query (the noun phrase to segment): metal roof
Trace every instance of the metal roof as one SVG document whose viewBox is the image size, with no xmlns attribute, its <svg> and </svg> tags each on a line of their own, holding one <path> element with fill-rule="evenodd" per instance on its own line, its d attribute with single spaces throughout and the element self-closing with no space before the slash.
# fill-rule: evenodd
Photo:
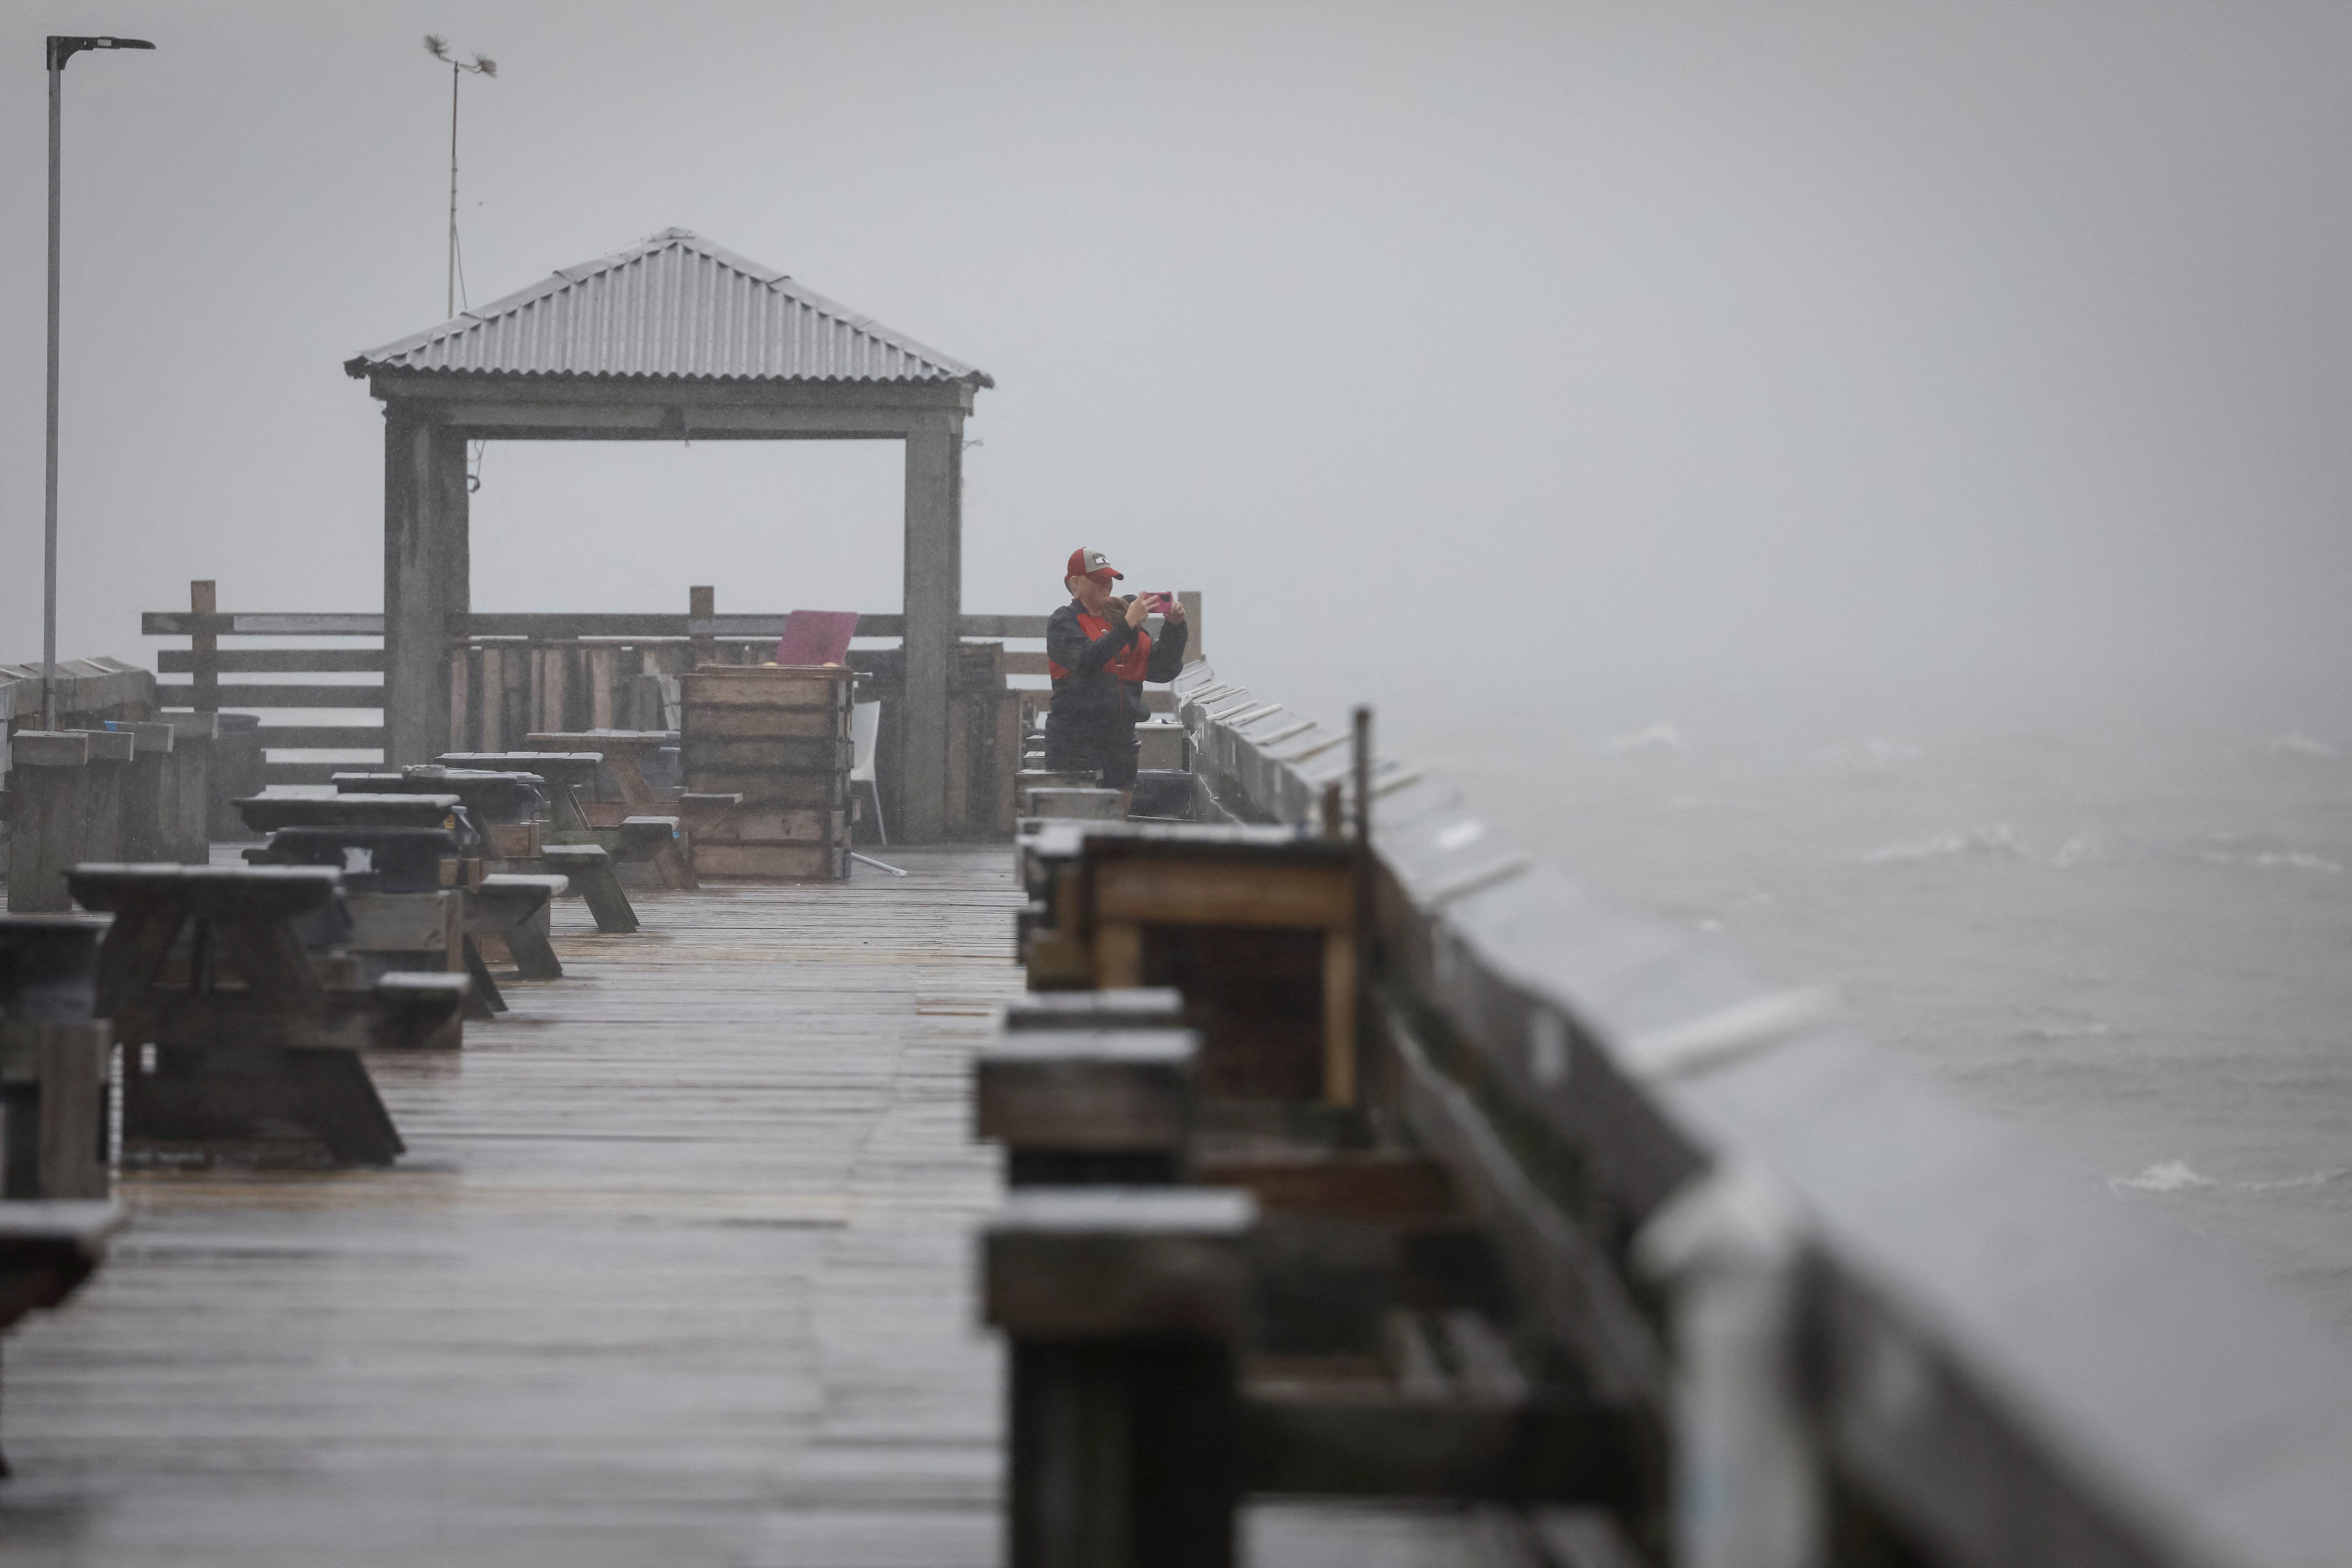
<svg viewBox="0 0 2352 1568">
<path fill-rule="evenodd" d="M 740 380 L 961 382 L 989 388 L 992 377 L 797 285 L 784 274 L 723 249 L 683 228 L 669 228 L 624 251 L 559 270 L 541 283 L 348 361 L 344 369 L 355 378 L 382 368 L 442 374 Z"/>
</svg>

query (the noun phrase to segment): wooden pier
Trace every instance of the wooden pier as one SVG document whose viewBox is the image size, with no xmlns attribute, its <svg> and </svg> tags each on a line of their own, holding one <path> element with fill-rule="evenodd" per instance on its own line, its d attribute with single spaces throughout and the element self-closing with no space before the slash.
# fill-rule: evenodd
<svg viewBox="0 0 2352 1568">
<path fill-rule="evenodd" d="M 647 919 L 640 935 L 600 937 L 576 900 L 558 907 L 563 981 L 508 987 L 512 1013 L 469 1033 L 464 1053 L 372 1053 L 371 1067 L 410 1147 L 395 1169 L 324 1173 L 128 1175 L 119 1186 L 135 1221 L 71 1311 L 29 1321 L 8 1342 L 0 1429 L 17 1476 L 0 1490 L 0 1558 L 16 1564 L 688 1564 L 981 1565 L 999 1557 L 1000 1352 L 972 1308 L 971 1228 L 1000 1195 L 997 1152 L 971 1139 L 967 1060 L 995 1005 L 1023 984 L 1011 957 L 1017 888 L 1002 846 L 896 849 L 904 880 L 861 866 L 847 883 L 639 893 Z"/>
</svg>

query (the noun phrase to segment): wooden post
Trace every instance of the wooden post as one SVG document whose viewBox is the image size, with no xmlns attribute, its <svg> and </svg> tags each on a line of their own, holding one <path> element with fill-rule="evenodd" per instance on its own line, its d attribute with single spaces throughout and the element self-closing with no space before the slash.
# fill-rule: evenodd
<svg viewBox="0 0 2352 1568">
<path fill-rule="evenodd" d="M 600 730 L 614 728 L 614 694 L 616 658 L 615 650 L 608 647 L 590 647 L 584 652 L 589 702 L 588 727 Z"/>
<path fill-rule="evenodd" d="M 474 749 L 488 752 L 506 750 L 502 731 L 502 718 L 506 698 L 506 681 L 504 650 L 497 645 L 485 645 L 480 651 L 481 677 L 477 745 Z"/>
<path fill-rule="evenodd" d="M 211 769 L 219 721 L 217 712 L 191 712 L 166 715 L 174 733 L 169 758 L 173 776 L 171 787 L 172 818 L 162 859 L 199 866 L 210 861 Z"/>
<path fill-rule="evenodd" d="M 715 587 L 710 585 L 689 586 L 688 622 L 707 621 L 715 616 Z M 708 632 L 693 634 L 689 625 L 690 673 L 693 667 L 717 661 L 717 647 L 715 637 Z"/>
<path fill-rule="evenodd" d="M 175 858 L 177 805 L 174 790 L 178 777 L 173 761 L 174 732 L 172 724 L 162 722 L 136 722 L 129 726 L 134 746 L 124 796 L 121 852 L 125 860 L 159 861 Z"/>
<path fill-rule="evenodd" d="M 911 431 L 905 440 L 904 647 L 905 687 L 900 710 L 901 805 L 894 828 L 904 842 L 937 842 L 945 833 L 949 758 L 950 689 L 961 620 L 961 421 L 948 417 L 935 426 Z"/>
<path fill-rule="evenodd" d="M 1178 592 L 1177 598 L 1185 609 L 1188 637 L 1184 663 L 1188 665 L 1203 658 L 1202 594 L 1197 590 Z"/>
<path fill-rule="evenodd" d="M 218 710 L 217 635 L 199 632 L 191 637 L 192 700 L 194 710 L 201 713 Z M 201 616 L 217 614 L 216 583 L 211 580 L 198 580 L 190 582 L 191 611 Z"/>
<path fill-rule="evenodd" d="M 460 751 L 467 749 L 467 737 L 471 727 L 470 693 L 472 668 L 472 652 L 467 643 L 460 641 L 452 644 L 448 658 L 450 690 L 450 726 L 448 733 L 448 750 Z"/>
<path fill-rule="evenodd" d="M 434 423 L 425 412 L 395 401 L 385 405 L 384 680 L 385 762 L 389 765 L 425 763 L 446 749 L 450 729 L 448 681 L 444 668 L 452 637 L 467 635 L 470 602 L 468 520 L 463 435 Z"/>
<path fill-rule="evenodd" d="M 1236 1353 L 1249 1297 L 1246 1247 L 1256 1207 L 1244 1192 L 1141 1187 L 1118 1189 L 1026 1189 L 1009 1195 L 983 1238 L 986 1319 L 1011 1339 L 1007 1561 L 1012 1568 L 1229 1568 L 1235 1559 L 1234 1522 L 1240 1469 Z"/>
</svg>

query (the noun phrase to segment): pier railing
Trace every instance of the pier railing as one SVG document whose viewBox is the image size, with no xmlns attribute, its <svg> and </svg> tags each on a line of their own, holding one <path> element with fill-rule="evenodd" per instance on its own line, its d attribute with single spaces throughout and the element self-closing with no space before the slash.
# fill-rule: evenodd
<svg viewBox="0 0 2352 1568">
<path fill-rule="evenodd" d="M 677 679 L 698 663 L 758 663 L 767 658 L 787 619 L 782 613 L 717 614 L 713 589 L 694 587 L 681 613 L 474 613 L 450 646 L 451 751 L 521 750 L 527 734 L 604 729 L 677 729 Z M 156 697 L 163 708 L 258 713 L 269 784 L 324 784 L 335 772 L 383 759 L 382 614 L 357 612 L 221 612 L 214 583 L 194 583 L 189 610 L 145 613 L 141 630 L 148 637 L 188 638 L 188 647 L 158 649 L 157 674 Z M 950 698 L 960 712 L 949 733 L 947 833 L 950 837 L 992 837 L 1012 831 L 1012 779 L 1027 719 L 1045 686 L 1045 615 L 964 615 Z M 893 721 L 903 654 L 887 644 L 904 637 L 903 615 L 861 614 L 847 661 L 861 671 L 859 700 L 884 702 L 878 764 L 886 820 L 898 820 L 898 727 Z M 287 647 L 222 648 L 222 638 L 281 638 Z M 1183 596 L 1198 639 L 1202 596 Z"/>
<path fill-rule="evenodd" d="M 1522 1294 L 1595 1394 L 1650 1413 L 1675 1470 L 1677 1562 L 1777 1568 L 1825 1564 L 2111 1565 L 2320 1565 L 2352 1550 L 2352 1362 L 2231 1263 L 1947 1098 L 1851 1032 L 1819 993 L 1759 986 L 1716 943 L 1606 911 L 1489 828 L 1438 771 L 1382 758 L 1370 772 L 1377 913 L 1376 1100 L 1450 1170 L 1471 1206 L 1503 1241 Z M 1177 684 L 1195 766 L 1223 807 L 1245 819 L 1308 825 L 1349 772 L 1349 738 L 1201 665 Z"/>
</svg>

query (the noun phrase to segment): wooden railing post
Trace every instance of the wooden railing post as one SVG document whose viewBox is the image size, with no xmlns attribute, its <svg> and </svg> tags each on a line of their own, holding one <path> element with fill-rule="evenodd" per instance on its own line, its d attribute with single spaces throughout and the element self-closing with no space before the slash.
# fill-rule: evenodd
<svg viewBox="0 0 2352 1568">
<path fill-rule="evenodd" d="M 208 632 L 191 634 L 192 706 L 196 712 L 218 711 L 218 667 L 215 656 L 218 649 L 218 637 Z M 217 614 L 216 583 L 212 580 L 194 580 L 190 584 L 190 601 L 192 613 L 207 616 Z"/>
<path fill-rule="evenodd" d="M 1184 609 L 1189 631 L 1184 663 L 1189 664 L 1201 660 L 1203 657 L 1202 595 L 1200 590 L 1178 591 L 1176 596 Z"/>
<path fill-rule="evenodd" d="M 707 621 L 715 616 L 715 587 L 710 585 L 689 586 L 688 622 Z M 690 636 L 691 667 L 716 661 L 716 643 L 714 636 L 707 634 Z"/>
</svg>

